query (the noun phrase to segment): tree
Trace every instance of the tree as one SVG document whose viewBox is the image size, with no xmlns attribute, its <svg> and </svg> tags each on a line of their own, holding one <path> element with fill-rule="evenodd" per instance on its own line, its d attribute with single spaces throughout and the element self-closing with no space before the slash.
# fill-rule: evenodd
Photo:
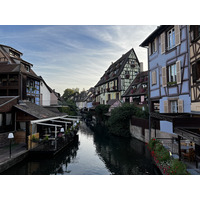
<svg viewBox="0 0 200 200">
<path fill-rule="evenodd" d="M 112 110 L 111 112 L 111 116 L 108 121 L 108 126 L 109 132 L 115 135 L 129 137 L 130 135 L 131 137 L 129 128 L 130 128 L 129 122 L 132 116 L 134 116 L 140 118 L 144 118 L 148 119 L 148 109 L 146 108 L 145 107 L 144 111 L 140 108 L 135 106 L 134 104 L 129 104 L 125 103 L 120 107 L 118 107 Z"/>
<path fill-rule="evenodd" d="M 65 88 L 64 94 L 61 96 L 63 97 L 65 101 L 72 98 L 73 96 L 74 98 L 74 95 L 78 92 L 72 89 L 68 88 L 66 90 Z"/>
<path fill-rule="evenodd" d="M 67 88 L 66 90 L 65 88 L 64 95 L 63 93 L 62 97 L 65 101 L 67 106 L 69 107 L 65 108 L 67 107 L 60 108 L 60 111 L 63 112 L 64 112 L 70 115 L 76 115 L 77 113 L 77 109 L 76 104 L 74 100 L 74 96 L 78 93 L 77 89 L 73 89 Z"/>
<path fill-rule="evenodd" d="M 115 135 L 121 136 L 130 137 L 129 124 L 129 120 L 130 120 L 132 115 L 135 113 L 137 108 L 132 104 L 128 104 L 126 103 L 119 107 L 116 108 L 111 111 L 111 116 L 108 121 L 108 126 L 109 132 Z"/>
<path fill-rule="evenodd" d="M 95 113 L 97 118 L 97 122 L 100 123 L 105 122 L 105 115 L 104 114 L 108 112 L 110 106 L 109 105 L 99 104 L 101 105 L 97 105 L 95 109 Z"/>
</svg>

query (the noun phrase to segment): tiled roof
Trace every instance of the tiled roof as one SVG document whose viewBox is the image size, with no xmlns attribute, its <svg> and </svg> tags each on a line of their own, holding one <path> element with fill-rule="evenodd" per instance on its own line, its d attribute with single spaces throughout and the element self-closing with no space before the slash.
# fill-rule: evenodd
<svg viewBox="0 0 200 200">
<path fill-rule="evenodd" d="M 7 64 L 3 63 L 1 64 L 0 65 L 0 73 L 6 73 L 15 72 L 19 72 L 20 66 L 19 64 Z"/>
<path fill-rule="evenodd" d="M 38 119 L 42 119 L 47 118 L 61 116 L 65 114 L 61 113 L 55 113 L 43 107 L 30 102 L 23 102 L 23 103 L 15 105 L 14 107 L 24 112 L 37 118 Z"/>
<path fill-rule="evenodd" d="M 158 26 L 157 29 L 152 32 L 140 45 L 141 47 L 145 47 L 149 45 L 149 42 L 152 42 L 155 38 L 156 37 L 162 33 L 169 25 L 160 25 L 162 26 Z"/>
<path fill-rule="evenodd" d="M 107 71 L 104 74 L 99 81 L 95 86 L 96 87 L 105 83 L 112 80 L 117 78 L 121 73 L 131 52 L 134 51 L 133 48 L 130 50 L 115 62 L 111 64 Z"/>
<path fill-rule="evenodd" d="M 19 97 L 17 96 L 12 96 L 8 97 L 10 96 L 4 97 L 5 96 L 0 96 L 0 107 L 4 105 L 17 98 Z"/>
<path fill-rule="evenodd" d="M 145 89 L 143 89 L 142 84 L 147 84 L 147 87 L 148 85 L 148 71 L 144 71 L 144 72 L 139 73 L 128 88 L 122 96 L 123 97 L 134 96 L 138 96 L 147 94 L 148 90 L 148 87 Z"/>
<path fill-rule="evenodd" d="M 116 101 L 119 101 L 116 99 L 110 99 L 107 104 L 107 105 L 111 105 L 109 106 L 113 105 Z"/>
</svg>

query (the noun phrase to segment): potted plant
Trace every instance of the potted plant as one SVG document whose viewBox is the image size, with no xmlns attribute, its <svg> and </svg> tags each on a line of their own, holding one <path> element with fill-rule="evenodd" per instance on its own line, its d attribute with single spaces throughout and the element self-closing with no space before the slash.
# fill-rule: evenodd
<svg viewBox="0 0 200 200">
<path fill-rule="evenodd" d="M 32 142 L 36 142 L 34 143 L 39 142 L 39 138 L 36 138 L 35 135 L 32 135 Z"/>
<path fill-rule="evenodd" d="M 177 82 L 175 81 L 173 82 L 168 82 L 167 85 L 169 86 L 173 86 L 177 84 Z"/>
</svg>

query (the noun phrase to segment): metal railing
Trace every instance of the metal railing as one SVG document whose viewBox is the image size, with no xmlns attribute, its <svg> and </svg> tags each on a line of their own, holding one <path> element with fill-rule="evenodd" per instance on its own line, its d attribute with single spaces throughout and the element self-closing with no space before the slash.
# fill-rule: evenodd
<svg viewBox="0 0 200 200">
<path fill-rule="evenodd" d="M 178 144 L 175 139 L 176 138 L 155 138 L 158 139 L 163 145 L 163 146 L 173 154 L 178 154 Z"/>
</svg>

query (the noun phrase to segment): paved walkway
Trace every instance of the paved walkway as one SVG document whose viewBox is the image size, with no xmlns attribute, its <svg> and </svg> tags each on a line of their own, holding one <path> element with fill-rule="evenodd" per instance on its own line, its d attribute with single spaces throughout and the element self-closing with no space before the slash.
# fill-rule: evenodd
<svg viewBox="0 0 200 200">
<path fill-rule="evenodd" d="M 4 147 L 0 148 L 0 165 L 1 165 L 7 161 L 9 161 L 13 159 L 26 152 L 27 152 L 26 148 L 24 144 L 13 144 L 11 147 L 11 159 L 10 156 L 10 147 L 9 145 Z"/>
</svg>

